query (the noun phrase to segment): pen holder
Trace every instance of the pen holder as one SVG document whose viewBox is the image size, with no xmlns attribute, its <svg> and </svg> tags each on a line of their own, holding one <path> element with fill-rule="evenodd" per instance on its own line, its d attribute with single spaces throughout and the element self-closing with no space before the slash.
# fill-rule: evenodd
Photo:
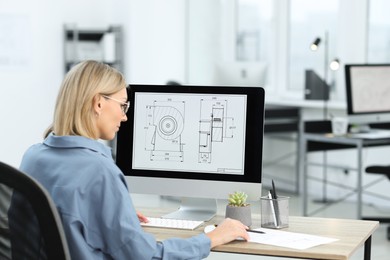
<svg viewBox="0 0 390 260">
<path fill-rule="evenodd" d="M 263 196 L 265 197 L 261 197 L 261 227 L 268 228 L 279 229 L 283 228 L 288 227 L 289 211 L 289 197 L 283 196 L 278 196 L 277 199 L 272 199 L 267 196 Z"/>
</svg>

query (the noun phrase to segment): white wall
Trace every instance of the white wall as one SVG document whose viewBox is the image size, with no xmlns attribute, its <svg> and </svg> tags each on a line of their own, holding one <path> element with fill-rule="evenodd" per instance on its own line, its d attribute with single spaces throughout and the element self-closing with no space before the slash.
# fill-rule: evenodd
<svg viewBox="0 0 390 260">
<path fill-rule="evenodd" d="M 58 90 L 64 75 L 63 44 L 63 24 L 74 23 L 79 27 L 90 28 L 105 28 L 110 25 L 123 25 L 124 33 L 125 68 L 124 73 L 130 83 L 164 83 L 169 79 L 184 80 L 185 75 L 184 56 L 184 7 L 185 1 L 177 0 L 160 1 L 156 0 L 129 1 L 119 0 L 85 0 L 81 1 L 71 0 L 39 0 L 35 1 L 23 0 L 6 1 L 0 0 L 0 34 L 0 118 L 1 122 L 0 133 L 0 160 L 18 168 L 24 152 L 30 145 L 41 141 L 43 132 L 51 121 L 55 101 Z M 17 50 L 23 62 L 22 64 L 13 65 L 16 61 L 12 56 Z M 22 26 L 14 26 L 15 22 Z"/>
<path fill-rule="evenodd" d="M 127 15 L 126 42 L 125 50 L 129 68 L 125 71 L 129 72 L 128 78 L 130 83 L 144 83 L 165 84 L 167 80 L 176 80 L 182 83 L 185 79 L 185 5 L 186 1 L 178 0 L 167 0 L 163 1 L 153 0 L 145 0 L 139 1 L 135 0 L 131 2 L 131 7 Z"/>
<path fill-rule="evenodd" d="M 27 43 L 17 48 L 22 54 L 23 64 L 15 65 L 6 65 L 9 63 L 2 63 L 0 70 L 0 84 L 1 88 L 0 105 L 1 132 L 0 137 L 0 160 L 18 166 L 23 151 L 31 144 L 40 141 L 43 131 L 49 124 L 57 90 L 62 77 L 62 59 L 61 24 L 59 20 L 59 13 L 50 1 L 0 1 L 0 16 L 6 19 L 21 21 L 24 27 L 18 30 L 11 27 L 11 32 L 1 36 L 3 45 L 7 38 L 13 43 L 6 46 L 7 50 L 20 41 Z M 47 12 L 45 8 L 50 8 L 54 12 Z"/>
<path fill-rule="evenodd" d="M 14 1 L 0 1 L 0 21 L 2 28 L 8 28 L 6 34 L 3 29 L 0 33 L 0 61 L 0 86 L 1 90 L 0 101 L 0 160 L 17 167 L 20 162 L 23 153 L 31 144 L 41 141 L 43 132 L 51 121 L 56 95 L 63 76 L 63 23 L 79 23 L 88 26 L 101 26 L 109 22 L 110 15 L 103 4 L 107 1 L 76 1 L 70 0 L 62 1 L 39 0 L 35 1 L 23 0 Z M 20 54 L 19 58 L 24 62 L 19 64 L 5 51 L 13 52 L 14 47 Z M 20 28 L 6 22 L 11 21 L 22 24 Z"/>
<path fill-rule="evenodd" d="M 220 37 L 222 25 L 223 11 L 222 13 L 220 1 L 198 0 L 189 1 L 187 22 L 188 26 L 186 34 L 188 42 L 187 58 L 188 74 L 187 83 L 203 85 L 207 85 L 212 83 L 214 68 L 217 61 L 221 61 L 222 56 L 221 53 L 228 43 L 221 44 Z M 228 24 L 232 31 L 234 31 L 234 24 Z M 230 38 L 232 43 L 234 43 L 234 38 Z M 226 2 L 231 2 L 230 0 Z"/>
</svg>

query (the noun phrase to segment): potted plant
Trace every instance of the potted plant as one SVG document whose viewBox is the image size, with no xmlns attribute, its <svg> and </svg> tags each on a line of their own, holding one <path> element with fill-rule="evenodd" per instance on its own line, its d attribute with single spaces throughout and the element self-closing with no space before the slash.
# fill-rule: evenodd
<svg viewBox="0 0 390 260">
<path fill-rule="evenodd" d="M 235 219 L 240 221 L 245 225 L 249 227 L 252 223 L 251 212 L 251 205 L 246 202 L 248 195 L 244 192 L 237 191 L 229 195 L 228 200 L 228 205 L 226 206 L 226 210 L 225 217 L 228 218 Z"/>
</svg>

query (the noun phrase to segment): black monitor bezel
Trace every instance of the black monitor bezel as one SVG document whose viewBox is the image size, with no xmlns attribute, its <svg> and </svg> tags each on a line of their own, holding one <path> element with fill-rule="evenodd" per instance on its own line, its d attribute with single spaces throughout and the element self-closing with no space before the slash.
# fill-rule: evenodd
<svg viewBox="0 0 390 260">
<path fill-rule="evenodd" d="M 131 104 L 127 116 L 128 120 L 122 123 L 119 131 L 117 137 L 116 163 L 125 175 L 130 176 L 153 177 L 218 181 L 231 181 L 253 183 L 261 183 L 262 179 L 262 163 L 264 123 L 264 99 L 265 93 L 263 88 L 259 87 L 208 86 L 183 85 L 179 86 L 132 84 L 128 88 L 128 98 Z M 244 175 L 218 174 L 171 171 L 149 170 L 132 169 L 133 145 L 134 106 L 135 92 L 178 93 L 221 94 L 240 94 L 247 95 L 247 119 L 245 145 Z"/>
<path fill-rule="evenodd" d="M 381 114 L 390 113 L 390 111 L 388 110 L 369 111 L 365 112 L 358 112 L 354 111 L 353 97 L 353 93 L 352 78 L 351 71 L 353 68 L 360 67 L 389 67 L 390 69 L 390 64 L 370 64 L 364 63 L 366 64 L 346 64 L 345 67 L 345 77 L 346 87 L 345 85 L 346 90 L 347 112 L 347 114 L 352 116 L 355 115 L 364 115 Z"/>
</svg>

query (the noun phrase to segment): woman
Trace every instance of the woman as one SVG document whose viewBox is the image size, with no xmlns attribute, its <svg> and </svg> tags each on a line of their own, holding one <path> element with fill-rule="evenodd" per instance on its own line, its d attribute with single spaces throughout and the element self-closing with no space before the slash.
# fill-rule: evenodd
<svg viewBox="0 0 390 260">
<path fill-rule="evenodd" d="M 221 223 L 214 231 L 187 239 L 169 239 L 163 242 L 156 242 L 152 236 L 144 232 L 140 225 L 140 221 L 148 221 L 145 216 L 136 213 L 129 194 L 124 176 L 113 160 L 110 148 L 101 143 L 97 139 L 112 140 L 119 129 L 121 122 L 127 120 L 126 113 L 129 107 L 125 80 L 120 72 L 109 66 L 95 61 L 85 61 L 73 67 L 66 76 L 60 89 L 55 108 L 53 124 L 46 132 L 44 141 L 29 148 L 23 158 L 20 168 L 43 184 L 51 195 L 60 213 L 71 253 L 73 259 L 199 259 L 207 257 L 211 248 L 231 241 L 239 237 L 248 240 L 247 227 L 237 221 L 228 219 Z"/>
</svg>

